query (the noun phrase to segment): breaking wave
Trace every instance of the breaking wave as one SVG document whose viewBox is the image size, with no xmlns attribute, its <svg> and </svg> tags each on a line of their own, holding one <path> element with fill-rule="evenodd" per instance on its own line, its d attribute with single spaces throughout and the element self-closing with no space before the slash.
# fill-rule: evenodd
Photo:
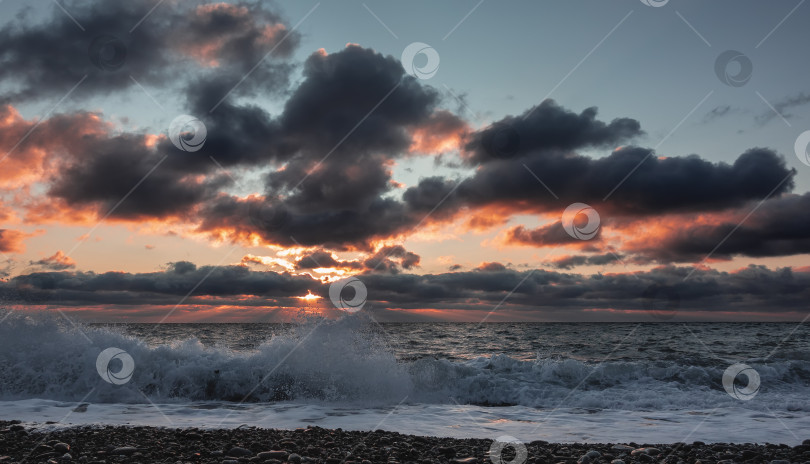
<svg viewBox="0 0 810 464">
<path fill-rule="evenodd" d="M 502 354 L 460 361 L 424 357 L 408 361 L 398 360 L 380 335 L 369 329 L 369 322 L 357 314 L 337 320 L 312 320 L 295 326 L 287 333 L 273 337 L 250 352 L 236 352 L 224 347 L 206 347 L 195 338 L 156 347 L 107 327 L 71 327 L 57 320 L 13 315 L 0 325 L 0 400 L 43 399 L 110 403 L 179 402 L 261 402 L 294 401 L 379 405 L 396 404 L 406 398 L 408 403 L 471 404 L 491 406 L 516 405 L 541 408 L 571 407 L 589 409 L 652 410 L 680 410 L 730 406 L 761 410 L 810 411 L 810 362 L 805 355 L 782 359 L 748 361 L 760 374 L 762 387 L 754 401 L 742 402 L 726 394 L 720 381 L 727 364 L 697 365 L 685 360 L 611 361 L 596 363 L 561 357 L 518 360 Z M 111 346 L 131 355 L 134 367 L 131 377 L 124 377 L 120 386 L 103 379 L 96 368 L 100 353 Z M 113 358 L 108 366 L 113 374 L 126 366 Z"/>
</svg>

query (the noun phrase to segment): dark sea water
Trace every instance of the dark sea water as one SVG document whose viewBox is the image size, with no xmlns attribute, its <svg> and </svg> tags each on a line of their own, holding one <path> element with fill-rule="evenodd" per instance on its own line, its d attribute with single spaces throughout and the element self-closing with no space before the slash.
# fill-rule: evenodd
<svg viewBox="0 0 810 464">
<path fill-rule="evenodd" d="M 738 359 L 756 359 L 761 358 L 810 360 L 810 325 L 791 323 L 483 323 L 372 323 L 359 330 L 379 334 L 398 361 L 411 361 L 426 358 L 460 361 L 501 354 L 524 362 L 543 358 L 570 358 L 585 362 L 597 362 L 606 359 L 626 361 L 665 360 L 691 362 L 703 367 L 715 364 L 719 358 Z M 90 327 L 102 327 L 136 337 L 154 346 L 174 343 L 179 340 L 195 338 L 205 347 L 223 346 L 238 352 L 250 352 L 277 335 L 289 335 L 295 327 L 291 324 L 251 323 L 222 324 L 218 323 L 186 324 L 94 324 Z"/>
<path fill-rule="evenodd" d="M 503 431 L 523 439 L 540 437 L 560 441 L 619 441 L 621 434 L 635 434 L 637 441 L 681 441 L 692 430 L 692 439 L 794 443 L 810 436 L 810 328 L 794 323 L 378 323 L 359 314 L 338 320 L 312 320 L 297 324 L 93 324 L 76 328 L 53 321 L 10 320 L 0 326 L 0 414 L 44 421 L 79 403 L 91 404 L 87 412 L 70 416 L 81 423 L 138 423 L 207 426 L 235 426 L 249 423 L 270 426 L 298 426 L 309 424 L 361 429 L 374 427 L 380 418 L 393 430 L 451 436 L 486 436 Z M 126 353 L 132 361 L 132 373 L 118 385 L 102 380 L 105 366 L 97 366 L 101 352 L 109 347 Z M 124 363 L 117 358 L 107 364 L 108 373 L 119 373 Z"/>
</svg>

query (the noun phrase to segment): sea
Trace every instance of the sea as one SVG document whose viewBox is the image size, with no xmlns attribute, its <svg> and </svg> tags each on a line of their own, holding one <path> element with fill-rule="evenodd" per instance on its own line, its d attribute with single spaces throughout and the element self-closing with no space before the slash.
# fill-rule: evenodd
<svg viewBox="0 0 810 464">
<path fill-rule="evenodd" d="M 655 443 L 708 442 L 801 444 L 810 434 L 810 327 L 796 323 L 379 323 L 361 311 L 335 320 L 310 316 L 290 323 L 74 324 L 62 318 L 29 317 L 16 310 L 0 324 L 0 417 L 53 428 L 81 425 L 145 425 L 167 427 L 231 428 L 252 426 L 289 429 L 310 426 L 354 430 L 384 430 L 431 436 L 490 438 L 513 437 L 522 441 Z"/>
</svg>

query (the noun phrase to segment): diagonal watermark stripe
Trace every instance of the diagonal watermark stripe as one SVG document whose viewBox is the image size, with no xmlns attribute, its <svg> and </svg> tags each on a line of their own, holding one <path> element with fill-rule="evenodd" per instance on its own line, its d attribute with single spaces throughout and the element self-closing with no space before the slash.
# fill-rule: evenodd
<svg viewBox="0 0 810 464">
<path fill-rule="evenodd" d="M 579 68 L 613 33 L 630 17 L 634 10 L 630 10 L 595 46 L 565 75 L 561 81 L 551 89 L 541 101 L 541 102 L 546 100 L 569 78 L 576 72 Z M 524 117 L 525 120 L 535 111 L 538 106 L 534 106 Z"/>
<path fill-rule="evenodd" d="M 624 343 L 629 337 L 633 335 L 640 326 L 640 324 L 636 324 L 632 330 L 617 344 L 615 346 L 612 351 L 593 367 L 586 377 L 583 378 L 561 401 L 539 421 L 537 425 L 531 432 L 532 434 L 552 415 L 595 373 L 598 368 L 610 359 L 613 355 Z"/>
<path fill-rule="evenodd" d="M 98 227 L 124 203 L 152 174 L 168 157 L 168 154 L 160 160 L 135 184 L 111 209 L 85 234 L 85 238 L 72 247 L 70 251 L 66 255 L 66 257 L 70 257 L 74 251 L 75 252 L 78 247 L 85 243 Z"/>
<path fill-rule="evenodd" d="M 489 428 L 482 424 L 471 415 L 468 410 L 453 397 L 449 397 L 453 403 L 457 405 L 467 417 L 483 431 L 487 430 Z"/>
<path fill-rule="evenodd" d="M 776 109 L 759 91 L 755 91 L 755 92 L 759 97 L 772 111 L 777 116 L 782 119 L 782 120 L 787 126 L 792 128 L 792 126 L 785 117 L 785 116 Z"/>
<path fill-rule="evenodd" d="M 781 181 L 769 192 L 767 196 L 760 201 L 716 246 L 711 250 L 709 254 L 700 261 L 687 275 L 683 280 L 686 281 L 698 268 L 702 264 L 714 254 L 747 220 L 753 214 L 769 199 L 773 196 L 778 189 L 796 172 L 791 170 L 785 178 Z"/>
<path fill-rule="evenodd" d="M 383 103 L 401 86 L 403 81 L 400 80 L 351 130 L 311 169 L 307 173 L 291 190 L 295 190 L 316 170 L 361 126 L 379 107 Z"/>
<path fill-rule="evenodd" d="M 85 234 L 85 238 L 74 245 L 65 256 L 70 257 L 80 246 L 84 244 L 99 226 L 128 198 L 169 156 L 165 156 L 161 160 L 146 173 L 123 197 L 93 226 L 89 232 Z M 60 308 L 55 308 L 56 311 L 64 318 L 92 344 L 94 343 L 80 327 Z"/>
<path fill-rule="evenodd" d="M 174 424 L 170 419 L 163 411 L 163 410 L 154 403 L 143 391 L 139 390 L 137 390 L 149 403 L 154 409 L 158 411 L 169 424 L 170 425 L 174 425 Z"/>
<path fill-rule="evenodd" d="M 684 323 L 682 326 L 703 346 L 710 356 L 714 358 L 722 361 L 728 364 L 734 364 L 734 361 L 726 359 L 715 354 L 707 344 L 689 327 L 688 323 Z"/>
<path fill-rule="evenodd" d="M 63 11 L 66 16 L 73 21 L 76 25 L 82 32 L 86 32 L 85 28 L 81 25 L 77 19 L 69 12 L 56 0 L 52 0 L 53 3 L 62 11 Z"/>
<path fill-rule="evenodd" d="M 320 6 L 320 2 L 314 5 L 312 9 L 281 38 L 242 78 L 209 110 L 209 114 L 213 113 L 224 101 L 226 99 L 257 69 L 266 58 L 276 50 L 279 46 L 283 44 L 290 35 L 295 32 L 300 25 Z"/>
<path fill-rule="evenodd" d="M 660 462 L 664 463 L 668 462 L 668 458 L 677 452 L 683 445 L 680 443 L 685 443 L 705 422 L 710 417 L 716 412 L 719 407 L 715 407 L 712 412 L 708 414 L 679 442 L 668 455 L 663 458 Z"/>
<path fill-rule="evenodd" d="M 476 121 L 480 120 L 480 116 L 472 111 L 463 99 L 456 94 L 445 82 L 443 85 L 453 98 L 459 103 L 460 107 L 469 113 Z"/>
<path fill-rule="evenodd" d="M 559 200 L 559 197 L 540 179 L 524 162 L 523 166 L 548 192 L 556 199 Z"/>
<path fill-rule="evenodd" d="M 224 422 L 231 416 L 233 415 L 236 409 L 247 401 L 250 397 L 277 369 L 281 367 L 292 354 L 297 351 L 310 336 L 314 333 L 317 328 L 321 326 L 325 319 L 322 319 L 314 326 L 312 330 L 305 335 L 276 365 L 276 366 L 267 373 L 235 406 L 233 410 L 226 415 L 218 424 L 217 428 L 221 427 Z"/>
<path fill-rule="evenodd" d="M 777 420 L 797 441 L 797 442 L 801 443 L 802 439 L 798 437 L 790 427 L 773 411 L 767 406 L 765 406 L 765 409 L 769 412 L 771 416 Z"/>
<path fill-rule="evenodd" d="M 132 34 L 150 15 L 166 0 L 159 0 L 137 23 L 130 29 L 129 33 Z"/>
<path fill-rule="evenodd" d="M 137 80 L 131 75 L 130 74 L 130 78 L 143 92 L 145 94 L 151 99 L 153 103 L 157 106 L 165 113 L 167 113 L 165 109 Z"/>
<path fill-rule="evenodd" d="M 511 290 L 507 293 L 501 301 L 490 311 L 487 314 L 479 323 L 475 328 L 479 328 L 494 312 L 498 310 L 515 291 L 527 280 L 536 272 L 536 269 L 533 269 Z"/>
<path fill-rule="evenodd" d="M 31 452 L 23 458 L 20 462 L 20 464 L 24 463 L 34 452 L 34 451 L 52 435 L 53 430 L 48 433 L 33 447 Z M 76 408 L 72 408 L 65 416 L 54 424 L 53 425 L 55 426 L 60 424 L 67 420 L 75 411 L 76 413 Z M 83 397 L 79 402 L 79 404 L 83 403 L 91 394 L 95 392 L 95 387 L 90 390 L 90 392 Z"/>
<path fill-rule="evenodd" d="M 1 159 L 0 157 L 0 163 L 4 160 L 22 144 L 36 129 L 42 122 L 46 120 L 51 113 L 60 105 L 87 79 L 88 75 L 84 75 L 49 111 L 37 121 L 37 122 Z"/>
<path fill-rule="evenodd" d="M 451 34 L 452 34 L 478 9 L 485 0 L 480 0 L 453 28 L 442 38 L 443 41 L 447 40 Z"/>
<path fill-rule="evenodd" d="M 628 178 L 634 174 L 639 167 L 651 157 L 652 157 L 656 150 L 678 130 L 682 125 L 699 107 L 703 105 L 714 92 L 714 90 L 712 90 L 696 105 L 680 121 L 659 143 L 655 145 L 651 151 L 638 163 L 631 170 L 601 201 L 607 201 L 613 193 L 621 187 Z"/>
<path fill-rule="evenodd" d="M 361 446 L 362 446 L 373 433 L 392 415 L 393 415 L 402 404 L 408 397 L 408 395 L 406 395 L 389 413 L 372 428 L 370 433 L 365 436 L 361 442 L 356 445 L 351 449 L 347 455 L 339 464 L 344 464 L 349 457 L 353 457 L 353 453 Z"/>
<path fill-rule="evenodd" d="M 191 290 L 156 324 L 161 324 L 168 318 L 202 285 L 219 267 L 227 258 L 237 247 L 232 247 L 220 260 L 218 263 L 211 267 L 208 273 L 193 286 Z"/>
<path fill-rule="evenodd" d="M 460 179 L 449 192 L 413 227 L 410 230 L 412 231 L 418 229 L 441 205 L 445 203 L 448 198 L 458 189 L 463 182 L 464 179 Z M 379 266 L 390 256 L 393 250 L 382 258 L 372 270 L 372 272 L 376 271 Z M 475 167 L 476 171 L 480 164 Z"/>
<path fill-rule="evenodd" d="M 686 19 L 679 11 L 676 11 L 676 15 L 699 37 L 707 46 L 711 47 L 711 45 L 707 39 L 688 21 Z"/>
<path fill-rule="evenodd" d="M 366 3 L 363 3 L 362 6 L 381 24 L 394 38 L 398 40 L 399 38 L 385 22 L 376 14 L 370 9 Z"/>
<path fill-rule="evenodd" d="M 757 49 L 786 21 L 796 10 L 804 4 L 806 0 L 801 0 L 774 28 L 754 47 Z"/>
<path fill-rule="evenodd" d="M 788 339 L 792 337 L 795 333 L 810 317 L 810 311 L 808 314 L 779 342 L 769 354 L 765 358 L 766 360 L 772 357 L 781 347 Z"/>
<path fill-rule="evenodd" d="M 609 249 L 608 248 L 607 253 L 614 257 L 616 261 L 618 261 L 625 269 L 629 270 L 628 267 L 627 263 L 623 260 L 622 259 L 620 255 L 614 252 L 615 249 Z M 638 276 L 636 272 L 630 272 L 631 277 L 632 276 L 638 280 L 644 280 Z"/>
</svg>

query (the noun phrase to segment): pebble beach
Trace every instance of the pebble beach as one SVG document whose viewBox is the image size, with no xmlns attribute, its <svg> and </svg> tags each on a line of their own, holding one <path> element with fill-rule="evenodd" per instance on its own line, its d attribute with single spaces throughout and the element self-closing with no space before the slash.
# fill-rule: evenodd
<svg viewBox="0 0 810 464">
<path fill-rule="evenodd" d="M 669 463 L 698 463 L 702 464 L 759 463 L 781 464 L 810 462 L 810 439 L 797 446 L 769 444 L 680 443 L 668 444 L 625 443 L 611 444 L 550 443 L 542 441 L 527 442 L 523 450 L 486 439 L 458 439 L 409 435 L 384 431 L 349 431 L 311 427 L 292 430 L 268 429 L 246 426 L 235 429 L 183 429 L 131 426 L 106 426 L 54 428 L 54 424 L 22 424 L 17 421 L 1 421 L 0 426 L 0 463 L 45 463 L 49 464 L 82 463 L 203 463 L 234 464 L 246 462 L 280 464 L 370 464 L 374 463 L 507 464 L 573 463 L 586 464 L 610 463 L 615 464 L 664 462 Z"/>
</svg>

